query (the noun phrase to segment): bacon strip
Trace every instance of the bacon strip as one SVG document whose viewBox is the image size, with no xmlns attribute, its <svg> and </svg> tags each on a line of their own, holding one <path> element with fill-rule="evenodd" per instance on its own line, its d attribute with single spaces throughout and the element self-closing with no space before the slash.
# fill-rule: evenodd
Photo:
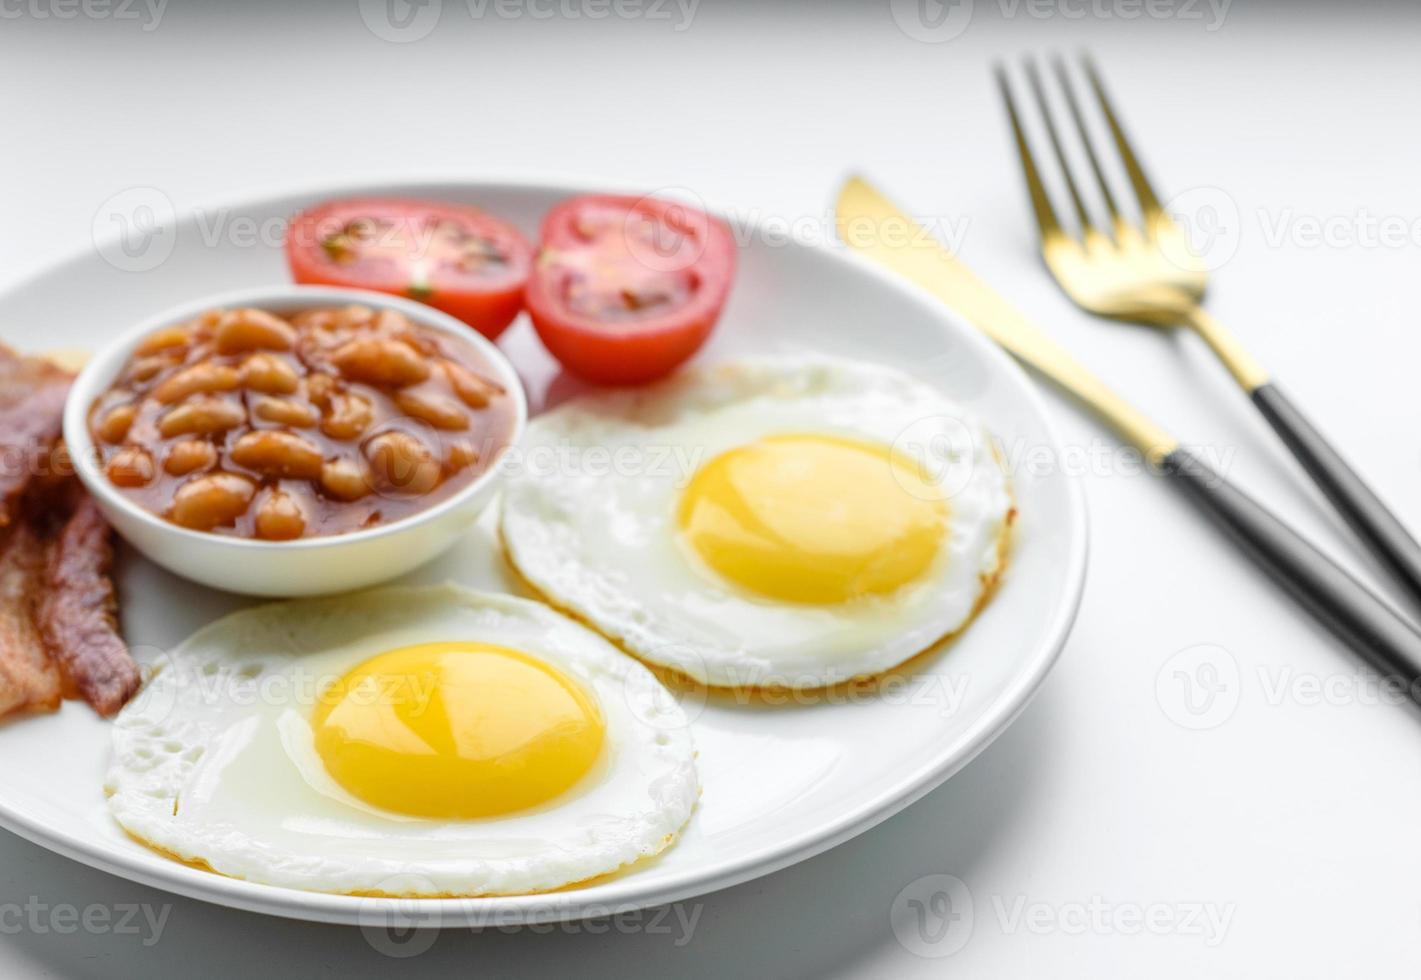
<svg viewBox="0 0 1421 980">
<path fill-rule="evenodd" d="M 58 668 L 49 656 L 44 638 L 34 615 L 46 576 L 47 545 L 27 521 L 16 526 L 5 537 L 0 552 L 0 716 L 20 710 L 53 710 L 58 707 L 61 695 L 61 678 Z"/>
<path fill-rule="evenodd" d="M 20 710 L 55 710 L 62 697 L 80 695 L 103 716 L 113 715 L 140 686 L 140 673 L 117 629 L 115 588 L 109 574 L 113 559 L 112 531 L 65 464 L 62 443 L 62 411 L 72 376 L 43 358 L 24 357 L 0 343 L 0 716 Z"/>
<path fill-rule="evenodd" d="M 117 603 L 114 585 L 109 575 L 113 559 L 112 531 L 92 500 L 84 496 L 52 546 L 48 562 L 45 593 L 39 608 L 39 623 L 49 650 L 67 684 L 105 718 L 117 712 L 141 685 L 140 672 L 118 630 L 116 618 Z"/>
<path fill-rule="evenodd" d="M 7 527 L 16 520 L 22 500 L 33 479 L 46 471 L 62 432 L 62 410 L 72 377 L 56 365 L 42 358 L 22 356 L 0 344 L 0 527 Z"/>
</svg>

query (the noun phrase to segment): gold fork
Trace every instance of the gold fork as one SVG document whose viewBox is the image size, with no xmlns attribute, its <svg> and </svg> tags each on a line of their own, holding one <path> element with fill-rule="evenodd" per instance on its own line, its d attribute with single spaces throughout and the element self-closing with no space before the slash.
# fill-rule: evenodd
<svg viewBox="0 0 1421 980">
<path fill-rule="evenodd" d="M 1120 208 L 1093 144 L 1080 103 L 1063 61 L 1054 59 L 1053 70 L 1109 220 L 1107 231 L 1097 225 L 1073 174 L 1036 62 L 1028 59 L 1025 71 L 1074 211 L 1079 233 L 1073 233 L 1058 219 L 1035 160 L 1004 68 L 997 66 L 996 76 L 1010 121 L 1039 231 L 1042 257 L 1058 284 L 1077 305 L 1100 316 L 1163 327 L 1187 327 L 1199 335 L 1219 358 L 1343 518 L 1416 601 L 1421 602 L 1421 547 L 1396 517 L 1290 401 L 1235 337 L 1201 307 L 1207 284 L 1207 270 L 1181 228 L 1163 208 L 1127 138 L 1093 63 L 1085 56 L 1081 64 L 1139 207 L 1139 222 L 1132 222 Z"/>
</svg>

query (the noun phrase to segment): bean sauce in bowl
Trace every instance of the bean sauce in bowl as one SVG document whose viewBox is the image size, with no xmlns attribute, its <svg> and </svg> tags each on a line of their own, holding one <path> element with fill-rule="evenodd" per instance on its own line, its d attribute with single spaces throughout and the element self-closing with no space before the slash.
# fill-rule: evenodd
<svg viewBox="0 0 1421 980">
<path fill-rule="evenodd" d="M 527 411 L 518 378 L 497 348 L 452 318 L 413 302 L 356 290 L 286 286 L 219 297 L 164 314 L 138 328 L 92 363 L 73 386 L 64 427 L 80 476 L 123 536 L 160 564 L 205 584 L 261 595 L 309 595 L 360 587 L 396 576 L 448 548 L 492 494 L 499 456 L 520 437 Z"/>
</svg>

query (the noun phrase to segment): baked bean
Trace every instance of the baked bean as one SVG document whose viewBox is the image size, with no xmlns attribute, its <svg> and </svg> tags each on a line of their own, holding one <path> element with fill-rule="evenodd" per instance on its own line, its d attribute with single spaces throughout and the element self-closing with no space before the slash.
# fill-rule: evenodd
<svg viewBox="0 0 1421 980">
<path fill-rule="evenodd" d="M 193 320 L 191 326 L 194 333 L 198 338 L 207 339 L 211 337 L 216 327 L 221 323 L 226 311 L 219 308 L 214 308 L 203 311 Z"/>
<path fill-rule="evenodd" d="M 333 439 L 344 440 L 353 440 L 363 434 L 373 421 L 375 411 L 370 401 L 362 396 L 354 394 L 336 394 L 330 398 L 328 411 L 321 424 L 322 432 Z"/>
<path fill-rule="evenodd" d="M 371 322 L 376 316 L 376 311 L 369 306 L 358 304 L 350 304 L 336 311 L 336 318 L 339 325 L 351 327 L 363 326 Z"/>
<path fill-rule="evenodd" d="M 217 462 L 217 449 L 210 443 L 199 440 L 184 440 L 173 445 L 164 463 L 164 468 L 167 473 L 176 476 L 187 475 L 198 470 L 210 468 Z"/>
<path fill-rule="evenodd" d="M 430 368 L 417 351 L 401 341 L 377 338 L 361 338 L 346 342 L 333 353 L 332 360 L 343 376 L 348 379 L 382 387 L 403 387 L 422 382 L 429 377 Z"/>
<path fill-rule="evenodd" d="M 134 349 L 135 355 L 142 357 L 178 348 L 186 347 L 192 340 L 191 332 L 187 329 L 182 327 L 172 327 L 159 330 L 143 339 Z"/>
<path fill-rule="evenodd" d="M 510 435 L 513 403 L 489 380 L 489 366 L 461 339 L 424 327 L 405 314 L 372 304 L 299 310 L 287 317 L 250 309 L 211 310 L 144 339 L 116 384 L 90 407 L 89 426 L 100 461 L 113 485 L 146 509 L 179 524 L 214 533 L 275 541 L 344 533 L 402 519 L 448 497 L 484 471 Z M 420 428 L 400 431 L 401 418 L 417 421 Z"/>
<path fill-rule="evenodd" d="M 241 385 L 250 390 L 273 395 L 288 395 L 297 392 L 300 386 L 300 377 L 296 369 L 280 357 L 269 353 L 258 353 L 250 356 L 243 364 L 240 371 Z"/>
<path fill-rule="evenodd" d="M 133 361 L 126 375 L 129 381 L 140 383 L 149 381 L 163 371 L 175 366 L 176 362 L 172 358 L 161 355 L 155 355 L 138 359 Z"/>
<path fill-rule="evenodd" d="M 395 394 L 396 404 L 405 414 L 425 422 L 437 428 L 449 430 L 466 430 L 470 423 L 468 416 L 454 399 L 445 396 L 409 391 L 402 391 Z"/>
<path fill-rule="evenodd" d="M 215 527 L 231 525 L 248 510 L 256 489 L 252 481 L 238 474 L 226 473 L 215 473 L 195 478 L 179 487 L 174 497 L 170 516 L 175 523 L 195 530 L 210 530 Z"/>
<path fill-rule="evenodd" d="M 181 435 L 214 435 L 239 426 L 246 420 L 246 412 L 240 404 L 228 399 L 208 397 L 194 400 L 174 407 L 161 417 L 158 423 L 159 432 L 165 438 L 171 438 Z"/>
<path fill-rule="evenodd" d="M 477 375 L 452 361 L 444 360 L 441 367 L 450 385 L 461 400 L 471 408 L 480 409 L 486 408 L 493 398 L 503 393 L 500 386 Z"/>
<path fill-rule="evenodd" d="M 295 329 L 285 321 L 270 313 L 256 309 L 238 309 L 227 312 L 217 325 L 214 334 L 217 350 L 225 354 L 257 350 L 287 351 L 294 345 L 296 337 Z"/>
<path fill-rule="evenodd" d="M 110 459 L 106 468 L 106 474 L 111 481 L 120 487 L 143 487 L 152 482 L 156 474 L 153 458 L 147 450 L 136 447 L 124 447 Z"/>
<path fill-rule="evenodd" d="M 438 348 L 431 338 L 422 337 L 411 327 L 393 333 L 394 339 L 411 347 L 424 357 L 433 357 L 438 355 Z"/>
<path fill-rule="evenodd" d="M 113 408 L 102 418 L 96 427 L 96 433 L 100 439 L 107 443 L 116 444 L 122 443 L 126 437 L 136 417 L 138 409 L 137 405 L 131 403 Z"/>
<path fill-rule="evenodd" d="M 293 495 L 278 489 L 273 489 L 258 506 L 255 519 L 255 529 L 259 537 L 270 540 L 291 540 L 303 536 L 306 526 L 306 520 L 300 504 Z"/>
<path fill-rule="evenodd" d="M 230 457 L 237 465 L 270 476 L 285 478 L 314 479 L 320 477 L 323 461 L 320 447 L 300 436 L 279 430 L 267 430 L 245 433 L 231 446 Z"/>
<path fill-rule="evenodd" d="M 427 338 L 417 335 L 413 324 L 406 315 L 398 311 L 385 309 L 374 314 L 374 323 L 377 330 L 390 334 L 403 334 L 408 332 L 413 340 L 412 346 L 423 350 L 428 342 L 432 348 L 432 344 Z M 370 312 L 367 307 L 367 320 Z"/>
<path fill-rule="evenodd" d="M 321 373 L 313 373 L 307 377 L 305 382 L 307 398 L 314 404 L 323 409 L 328 408 L 334 396 L 338 391 L 339 383 L 333 376 Z"/>
<path fill-rule="evenodd" d="M 314 407 L 304 402 L 288 399 L 262 397 L 253 402 L 252 413 L 255 417 L 282 425 L 297 428 L 309 428 L 315 426 L 319 419 L 318 413 Z"/>
<path fill-rule="evenodd" d="M 366 454 L 376 479 L 385 489 L 417 495 L 427 493 L 436 486 L 441 475 L 441 467 L 429 450 L 420 440 L 404 432 L 390 431 L 374 436 L 366 446 Z"/>
<path fill-rule="evenodd" d="M 229 366 L 207 362 L 187 368 L 167 378 L 153 392 L 153 397 L 163 404 L 174 404 L 196 394 L 209 394 L 234 390 L 239 386 L 239 376 L 237 370 Z"/>
<path fill-rule="evenodd" d="M 329 495 L 343 501 L 356 501 L 368 495 L 373 489 L 373 479 L 362 461 L 352 458 L 346 458 L 326 462 L 323 466 L 321 476 L 321 485 Z"/>
<path fill-rule="evenodd" d="M 325 331 L 331 331 L 365 322 L 373 315 L 373 310 L 355 303 L 341 308 L 325 308 L 302 311 L 292 316 L 291 321 L 298 329 L 311 329 Z"/>
</svg>

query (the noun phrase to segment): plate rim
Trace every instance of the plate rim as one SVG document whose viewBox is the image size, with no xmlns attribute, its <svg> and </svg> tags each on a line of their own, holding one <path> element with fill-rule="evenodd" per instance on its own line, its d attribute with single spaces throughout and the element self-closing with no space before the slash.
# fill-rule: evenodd
<svg viewBox="0 0 1421 980">
<path fill-rule="evenodd" d="M 758 850 L 708 874 L 689 869 L 651 888 L 637 888 L 635 874 L 616 880 L 611 899 L 578 899 L 578 890 L 531 895 L 427 899 L 384 899 L 301 891 L 216 875 L 151 854 L 120 854 L 104 843 L 46 827 L 42 818 L 0 798 L 0 827 L 58 854 L 110 874 L 193 899 L 252 912 L 312 922 L 384 927 L 397 915 L 399 925 L 420 928 L 464 928 L 567 921 L 629 912 L 709 894 L 769 874 L 824 852 L 876 826 L 926 795 L 968 764 L 1010 726 L 1033 699 L 1066 644 L 1082 603 L 1089 555 L 1088 511 L 1081 482 L 1061 475 L 1069 518 L 1062 530 L 1068 541 L 1061 597 L 1042 636 L 1004 692 L 991 702 L 953 743 L 887 790 L 834 817 L 814 832 Z M 204 208 L 255 208 L 279 199 L 357 194 L 424 193 L 455 187 L 481 192 L 617 193 L 644 196 L 690 188 L 668 184 L 651 190 L 622 181 L 560 175 L 487 176 L 407 174 L 258 187 L 203 202 Z M 1041 425 L 1053 453 L 1061 454 L 1060 434 L 1040 388 L 1018 363 L 956 312 L 926 290 L 845 249 L 791 240 L 786 247 L 809 250 L 902 294 L 931 313 L 1011 381 Z M 21 273 L 0 287 L 0 297 L 28 289 L 48 277 L 86 260 L 100 247 L 97 240 Z M 709 205 L 710 213 L 725 216 L 725 209 Z M 757 230 L 762 220 L 753 218 L 748 225 Z"/>
</svg>

